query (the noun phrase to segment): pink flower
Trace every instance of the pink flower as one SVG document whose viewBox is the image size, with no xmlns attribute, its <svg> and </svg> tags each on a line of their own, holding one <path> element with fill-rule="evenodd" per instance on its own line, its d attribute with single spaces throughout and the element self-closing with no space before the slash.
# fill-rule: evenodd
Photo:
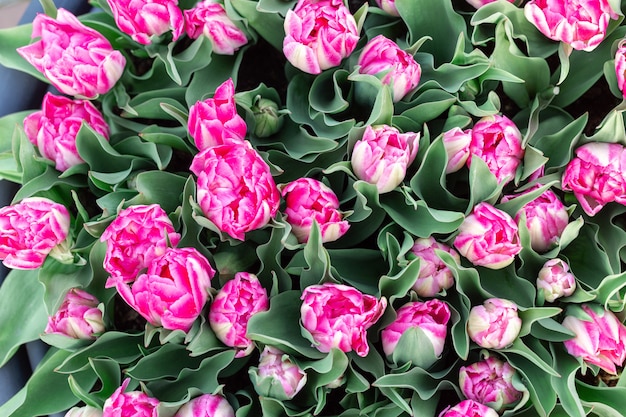
<svg viewBox="0 0 626 417">
<path fill-rule="evenodd" d="M 284 23 L 285 37 L 283 43 L 283 51 L 288 61 L 298 69 L 311 74 L 318 74 L 323 70 L 340 65 L 341 61 L 352 53 L 359 39 L 359 35 L 356 22 L 348 9 L 341 0 L 299 0 L 295 8 L 287 12 Z"/>
<path fill-rule="evenodd" d="M 229 78 L 217 88 L 213 97 L 203 101 L 199 101 L 192 105 L 189 112 L 188 127 L 190 135 L 194 139 L 196 147 L 201 151 L 210 147 L 223 144 L 230 141 L 243 141 L 245 137 L 247 128 L 244 120 L 238 115 L 234 98 L 235 90 L 233 80 Z"/>
<path fill-rule="evenodd" d="M 38 148 L 42 156 L 54 162 L 57 170 L 64 171 L 71 167 L 84 162 L 78 153 L 76 146 L 76 137 L 83 121 L 99 134 L 108 139 L 109 130 L 108 126 L 99 110 L 88 100 L 73 100 L 63 96 L 59 96 L 48 93 L 44 97 L 41 110 L 33 113 L 24 118 L 24 126 L 25 132 L 30 142 Z"/>
<path fill-rule="evenodd" d="M 544 300 L 550 302 L 554 302 L 557 298 L 570 296 L 574 293 L 576 286 L 576 281 L 575 277 L 569 270 L 569 265 L 564 261 L 558 258 L 554 258 L 545 262 L 538 274 L 538 277 L 536 282 L 538 291 L 542 294 Z"/>
<path fill-rule="evenodd" d="M 287 354 L 274 347 L 266 346 L 260 355 L 258 369 L 253 369 L 249 371 L 256 391 L 261 396 L 274 398 L 283 401 L 291 399 L 297 395 L 305 385 L 307 380 L 307 374 L 294 363 Z"/>
<path fill-rule="evenodd" d="M 0 208 L 0 258 L 6 267 L 17 269 L 37 269 L 43 264 L 48 254 L 56 255 L 52 252 L 67 239 L 70 226 L 70 215 L 66 207 L 46 198 L 32 197 L 23 199 L 20 203 Z"/>
<path fill-rule="evenodd" d="M 131 380 L 127 377 L 122 384 L 104 403 L 102 417 L 158 417 L 158 407 L 160 403 L 156 398 L 149 397 L 148 395 L 140 391 L 124 392 Z"/>
<path fill-rule="evenodd" d="M 501 269 L 512 263 L 515 257 L 522 249 L 519 238 L 517 225 L 509 215 L 485 202 L 481 202 L 475 206 L 471 214 L 467 216 L 458 229 L 459 232 L 453 244 L 460 253 L 475 265 L 483 266 L 492 269 Z"/>
<path fill-rule="evenodd" d="M 285 213 L 287 222 L 292 226 L 292 230 L 300 242 L 307 242 L 313 222 L 316 221 L 319 225 L 323 242 L 333 242 L 345 234 L 349 227 L 349 223 L 343 219 L 343 215 L 339 209 L 339 201 L 333 190 L 321 182 L 310 178 L 301 178 L 285 185 L 281 191 L 286 203 Z"/>
<path fill-rule="evenodd" d="M 127 284 L 121 279 L 116 281 L 115 286 L 120 295 L 127 303 L 150 323 L 155 326 L 161 326 L 169 330 L 177 330 L 188 331 L 206 303 L 211 282 L 215 272 L 205 257 L 194 248 L 167 248 L 164 254 L 153 259 L 148 266 L 147 273 L 139 275 L 131 286 Z"/>
<path fill-rule="evenodd" d="M 39 71 L 61 92 L 68 95 L 86 98 L 94 98 L 109 91 L 122 75 L 126 62 L 121 52 L 114 50 L 108 40 L 97 31 L 84 25 L 70 12 L 60 8 L 56 20 L 44 14 L 39 14 L 34 18 L 32 38 L 41 38 L 34 43 L 17 49 L 18 53 Z"/>
<path fill-rule="evenodd" d="M 618 45 L 615 55 L 615 71 L 617 79 L 617 84 L 619 89 L 622 93 L 624 99 L 626 99 L 626 42 L 621 41 Z"/>
<path fill-rule="evenodd" d="M 403 181 L 409 166 L 414 160 L 418 150 L 419 133 L 408 132 L 403 134 L 396 128 L 386 125 L 373 126 L 367 126 L 361 139 L 356 142 L 352 151 L 351 162 L 354 173 L 360 179 L 377 186 L 379 193 L 385 193 L 391 191 Z"/>
<path fill-rule="evenodd" d="M 489 169 L 495 176 L 499 183 L 505 184 L 514 179 L 516 171 L 524 156 L 524 150 L 522 147 L 522 137 L 521 133 L 514 123 L 505 116 L 499 115 L 485 116 L 475 124 L 472 130 L 472 137 L 470 145 L 470 153 L 479 157 L 486 163 Z M 471 157 L 466 161 L 469 167 L 471 164 Z"/>
<path fill-rule="evenodd" d="M 390 15 L 394 16 L 399 17 L 399 13 L 396 6 L 395 1 L 396 0 L 376 0 L 376 4 L 379 5 L 377 6 L 386 12 Z"/>
<path fill-rule="evenodd" d="M 467 2 L 468 3 L 477 9 L 485 5 L 499 0 L 466 0 Z M 516 1 L 514 0 L 506 0 L 510 2 L 510 3 L 514 3 Z"/>
<path fill-rule="evenodd" d="M 102 412 L 100 409 L 90 406 L 85 406 L 81 407 L 74 407 L 69 410 L 64 417 L 102 417 Z"/>
<path fill-rule="evenodd" d="M 442 140 L 448 157 L 448 161 L 446 169 L 446 175 L 460 170 L 466 164 L 470 154 L 470 145 L 472 137 L 472 129 L 463 130 L 457 127 L 444 132 Z"/>
<path fill-rule="evenodd" d="M 178 0 L 107 0 L 108 5 L 110 6 L 116 23 L 121 31 L 131 36 L 132 39 L 141 44 L 147 45 L 152 42 L 154 37 L 162 35 L 168 31 L 172 31 L 174 41 L 178 39 L 184 30 L 184 19 L 182 10 L 178 6 Z"/>
<path fill-rule="evenodd" d="M 399 48 L 396 43 L 382 35 L 378 35 L 369 41 L 363 49 L 358 59 L 359 73 L 375 75 L 380 77 L 383 84 L 390 85 L 393 92 L 393 102 L 399 101 L 417 87 L 421 76 L 421 67 L 410 54 Z"/>
<path fill-rule="evenodd" d="M 562 178 L 562 188 L 566 191 L 572 191 L 580 203 L 582 208 L 588 215 L 592 216 L 598 213 L 604 205 L 610 202 L 617 202 L 626 205 L 626 153 L 622 145 L 615 143 L 594 142 L 583 145 L 576 149 L 576 156 L 568 163 Z"/>
<path fill-rule="evenodd" d="M 611 7 L 608 0 L 530 0 L 524 7 L 524 14 L 527 20 L 537 27 L 539 31 L 552 40 L 564 42 L 577 50 L 591 51 L 601 43 L 605 36 L 610 19 L 618 19 L 618 15 Z"/>
<path fill-rule="evenodd" d="M 248 322 L 254 314 L 267 310 L 269 306 L 269 301 L 266 291 L 261 285 L 256 275 L 245 272 L 237 272 L 233 279 L 229 280 L 220 290 L 210 306 L 209 315 L 209 323 L 216 335 L 224 344 L 237 350 L 236 357 L 243 357 L 252 353 L 254 346 L 253 342 L 246 337 Z"/>
<path fill-rule="evenodd" d="M 105 329 L 103 318 L 102 311 L 97 308 L 99 303 L 98 299 L 85 291 L 78 288 L 72 288 L 67 292 L 61 305 L 55 314 L 49 317 L 47 325 L 44 332 L 47 334 L 58 334 L 67 336 L 76 339 L 84 339 L 91 340 L 96 339 L 96 334 L 102 333 Z"/>
<path fill-rule="evenodd" d="M 314 345 L 320 352 L 330 352 L 332 348 L 337 348 L 344 352 L 354 351 L 361 357 L 367 356 L 369 350 L 366 331 L 382 316 L 387 304 L 385 297 L 379 300 L 373 296 L 363 294 L 356 289 L 346 285 L 330 283 L 323 284 L 306 287 L 301 298 L 303 302 L 301 306 L 301 319 L 302 325 L 311 335 L 314 341 Z"/>
<path fill-rule="evenodd" d="M 125 282 L 132 282 L 143 269 L 148 267 L 154 259 L 164 254 L 170 244 L 176 247 L 181 237 L 175 230 L 165 211 L 159 205 L 139 205 L 131 206 L 121 211 L 105 230 L 99 240 L 108 243 L 103 267 L 111 276 L 106 284 L 107 289 L 114 286 L 119 279 Z"/>
<path fill-rule="evenodd" d="M 510 345 L 518 336 L 521 329 L 522 321 L 518 315 L 516 304 L 508 300 L 497 298 L 491 298 L 484 301 L 483 305 L 473 306 L 470 311 L 467 324 L 467 331 L 470 338 L 481 347 L 491 349 L 501 349 Z"/>
<path fill-rule="evenodd" d="M 186 32 L 190 38 L 196 39 L 203 35 L 210 39 L 213 46 L 213 52 L 224 55 L 233 55 L 240 47 L 245 45 L 248 41 L 246 35 L 228 16 L 223 5 L 212 0 L 204 0 L 197 3 L 195 7 L 184 11 L 184 15 L 186 24 Z"/>
<path fill-rule="evenodd" d="M 454 249 L 437 241 L 432 237 L 416 239 L 410 252 L 420 260 L 420 268 L 417 280 L 413 286 L 413 288 L 420 297 L 432 297 L 444 290 L 452 287 L 454 283 L 454 277 L 452 272 L 436 253 L 437 249 L 448 253 L 455 259 L 457 263 L 460 263 L 460 256 Z"/>
<path fill-rule="evenodd" d="M 490 407 L 499 412 L 518 402 L 523 397 L 523 392 L 516 389 L 514 381 L 519 379 L 516 370 L 508 363 L 491 356 L 483 360 L 466 366 L 462 366 L 459 370 L 459 385 L 465 397 L 469 399 Z"/>
<path fill-rule="evenodd" d="M 562 325 L 574 333 L 574 338 L 564 341 L 565 349 L 573 356 L 578 357 L 589 364 L 596 365 L 611 374 L 617 374 L 616 366 L 623 366 L 626 356 L 626 327 L 610 310 L 606 310 L 598 306 L 583 304 L 582 310 L 568 316 L 563 320 Z"/>
<path fill-rule="evenodd" d="M 197 185 L 197 200 L 205 215 L 221 231 L 243 242 L 245 233 L 265 226 L 276 213 L 279 207 L 280 195 L 267 164 L 248 142 L 232 142 L 208 148 L 195 156 L 190 169 L 198 176 Z"/>
<path fill-rule="evenodd" d="M 173 417 L 235 417 L 235 413 L 234 410 L 224 396 L 213 394 L 203 394 L 184 404 L 176 413 Z"/>
<path fill-rule="evenodd" d="M 491 408 L 469 399 L 461 402 L 453 407 L 448 406 L 440 413 L 438 417 L 497 417 L 499 416 L 497 412 Z"/>
<path fill-rule="evenodd" d="M 398 315 L 394 321 L 382 330 L 381 335 L 383 349 L 386 355 L 390 357 L 392 356 L 400 339 L 405 333 L 418 328 L 424 333 L 431 344 L 434 355 L 433 360 L 440 357 L 444 349 L 447 332 L 447 326 L 451 314 L 449 308 L 445 302 L 437 299 L 432 299 L 425 302 L 416 301 L 408 303 L 399 308 L 396 313 Z M 425 367 L 429 367 L 433 363 L 424 363 L 423 359 L 417 359 L 413 363 L 421 363 Z M 424 351 L 414 352 L 415 355 L 422 356 L 427 352 Z"/>
</svg>

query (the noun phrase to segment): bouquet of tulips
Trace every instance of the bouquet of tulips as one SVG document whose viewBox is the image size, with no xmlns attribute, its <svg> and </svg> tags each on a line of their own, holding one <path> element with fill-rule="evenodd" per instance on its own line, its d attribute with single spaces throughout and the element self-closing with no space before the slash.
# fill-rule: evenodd
<svg viewBox="0 0 626 417">
<path fill-rule="evenodd" d="M 0 259 L 10 270 L 0 289 L 0 366 L 24 344 L 40 339 L 50 348 L 22 390 L 0 407 L 0 416 L 26 417 L 63 413 L 68 417 L 358 417 L 626 416 L 626 379 L 620 378 L 626 357 L 626 126 L 626 25 L 619 0 L 93 0 L 93 11 L 80 16 L 42 0 L 43 11 L 32 23 L 0 31 L 0 63 L 51 85 L 40 106 L 0 118 L 0 177 L 20 185 L 12 203 L 0 209 Z"/>
</svg>

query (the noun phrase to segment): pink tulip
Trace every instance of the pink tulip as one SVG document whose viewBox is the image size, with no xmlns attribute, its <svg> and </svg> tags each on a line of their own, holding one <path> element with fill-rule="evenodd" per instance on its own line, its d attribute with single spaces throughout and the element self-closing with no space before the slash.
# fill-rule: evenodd
<svg viewBox="0 0 626 417">
<path fill-rule="evenodd" d="M 576 149 L 576 156 L 568 163 L 562 178 L 562 189 L 566 191 L 572 191 L 586 213 L 591 216 L 597 214 L 607 203 L 616 202 L 626 206 L 626 153 L 622 145 L 615 143 L 594 142 L 583 145 Z"/>
<path fill-rule="evenodd" d="M 375 75 L 381 78 L 381 82 L 386 85 L 390 85 L 393 92 L 393 101 L 398 102 L 417 87 L 421 76 L 421 67 L 410 54 L 401 49 L 396 43 L 382 35 L 378 35 L 369 41 L 363 49 L 358 59 L 359 73 Z"/>
<path fill-rule="evenodd" d="M 500 0 L 466 0 L 467 2 L 475 8 L 478 9 L 483 6 L 485 5 Z M 506 0 L 513 4 L 517 0 Z"/>
<path fill-rule="evenodd" d="M 611 7 L 608 0 L 530 0 L 524 7 L 524 14 L 527 20 L 535 26 L 542 33 L 550 39 L 563 42 L 577 50 L 591 51 L 597 47 L 605 37 L 610 19 L 618 19 L 618 15 Z"/>
<path fill-rule="evenodd" d="M 570 296 L 574 293 L 576 286 L 576 281 L 575 277 L 569 270 L 568 264 L 564 261 L 558 258 L 554 258 L 545 262 L 538 274 L 538 277 L 536 282 L 538 291 L 542 294 L 544 300 L 550 302 L 554 302 L 557 298 Z"/>
<path fill-rule="evenodd" d="M 460 263 L 460 256 L 454 249 L 437 241 L 432 237 L 416 239 L 410 252 L 420 260 L 420 268 L 417 280 L 413 286 L 413 288 L 420 297 L 432 297 L 444 290 L 451 288 L 454 284 L 454 277 L 452 272 L 436 253 L 437 249 L 448 253 L 455 259 L 457 263 Z"/>
<path fill-rule="evenodd" d="M 91 406 L 85 406 L 81 407 L 74 407 L 69 410 L 63 417 L 102 417 L 102 410 Z"/>
<path fill-rule="evenodd" d="M 99 239 L 107 243 L 107 248 L 103 266 L 111 276 L 106 284 L 107 288 L 115 286 L 117 281 L 132 282 L 143 269 L 148 267 L 154 259 L 164 254 L 170 244 L 175 247 L 180 239 L 166 213 L 160 206 L 156 205 L 139 205 L 131 206 L 119 212 L 117 216 L 107 227 Z"/>
<path fill-rule="evenodd" d="M 221 395 L 211 394 L 204 394 L 194 398 L 185 404 L 175 413 L 174 417 L 235 417 L 235 411 L 226 399 L 226 398 Z"/>
<path fill-rule="evenodd" d="M 505 184 L 514 179 L 516 171 L 524 156 L 524 150 L 522 147 L 522 137 L 521 133 L 514 123 L 505 116 L 499 115 L 485 116 L 475 124 L 472 130 L 472 137 L 470 145 L 470 154 L 478 157 L 484 161 L 499 183 Z M 469 167 L 471 164 L 471 156 L 467 161 Z"/>
<path fill-rule="evenodd" d="M 158 407 L 160 403 L 158 399 L 150 397 L 146 394 L 140 391 L 124 392 L 131 380 L 127 377 L 122 384 L 104 403 L 102 417 L 158 417 Z"/>
<path fill-rule="evenodd" d="M 243 141 L 245 137 L 247 128 L 244 120 L 238 115 L 234 98 L 235 90 L 233 80 L 229 78 L 217 88 L 213 97 L 203 101 L 199 101 L 192 105 L 189 112 L 188 127 L 190 135 L 194 139 L 196 147 L 201 151 L 213 146 L 221 145 L 230 141 Z"/>
<path fill-rule="evenodd" d="M 618 88 L 622 93 L 624 99 L 626 99 L 626 42 L 622 41 L 618 45 L 618 49 L 616 50 L 614 62 Z"/>
<path fill-rule="evenodd" d="M 376 5 L 384 11 L 390 15 L 393 16 L 399 17 L 399 13 L 396 6 L 395 1 L 396 0 L 376 0 Z"/>
<path fill-rule="evenodd" d="M 448 406 L 440 413 L 438 417 L 497 417 L 499 416 L 497 412 L 491 408 L 469 399 L 461 402 L 453 407 Z"/>
<path fill-rule="evenodd" d="M 269 301 L 266 290 L 262 286 L 255 274 L 244 272 L 237 272 L 233 279 L 229 280 L 220 290 L 210 306 L 209 315 L 209 322 L 218 339 L 222 341 L 225 345 L 237 349 L 236 357 L 243 357 L 251 354 L 254 349 L 254 343 L 246 337 L 248 322 L 253 315 L 268 309 Z"/>
<path fill-rule="evenodd" d="M 241 47 L 247 44 L 248 41 L 245 33 L 229 18 L 223 5 L 213 0 L 204 0 L 197 3 L 195 7 L 184 11 L 187 35 L 192 39 L 196 39 L 203 35 L 207 37 L 212 43 L 214 53 L 225 55 L 233 55 Z"/>
<path fill-rule="evenodd" d="M 362 180 L 375 185 L 381 194 L 392 190 L 404 181 L 408 167 L 415 159 L 418 149 L 419 133 L 408 132 L 403 134 L 396 128 L 386 125 L 373 126 L 367 126 L 361 139 L 356 142 L 352 151 L 351 160 L 352 169 L 357 177 Z"/>
<path fill-rule="evenodd" d="M 197 200 L 206 217 L 221 231 L 226 233 L 235 239 L 244 240 L 245 233 L 266 226 L 279 209 L 280 195 L 267 164 L 248 142 L 231 142 L 208 148 L 195 156 L 190 169 L 198 176 L 197 185 Z"/>
<path fill-rule="evenodd" d="M 70 215 L 66 207 L 51 200 L 39 197 L 24 198 L 20 203 L 0 208 L 0 258 L 6 267 L 17 269 L 37 269 L 42 265 L 49 253 L 59 259 L 63 256 L 70 255 L 67 250 L 63 251 L 60 246 L 66 241 L 70 227 Z"/>
<path fill-rule="evenodd" d="M 146 45 L 151 44 L 155 37 L 162 35 L 169 31 L 172 31 L 174 41 L 178 39 L 183 32 L 185 23 L 182 10 L 178 6 L 178 0 L 106 0 L 111 9 L 116 23 L 121 31 L 131 36 L 132 39 L 141 44 Z"/>
<path fill-rule="evenodd" d="M 520 242 L 517 225 L 509 215 L 485 202 L 481 202 L 475 206 L 471 214 L 467 216 L 458 229 L 459 232 L 453 244 L 460 253 L 475 265 L 483 266 L 492 269 L 500 269 L 510 265 L 522 248 Z"/>
<path fill-rule="evenodd" d="M 521 329 L 522 321 L 518 315 L 516 304 L 508 300 L 497 298 L 491 298 L 484 301 L 482 305 L 472 307 L 469 314 L 467 325 L 467 331 L 470 338 L 481 347 L 491 349 L 502 349 L 512 344 L 517 337 Z"/>
<path fill-rule="evenodd" d="M 294 398 L 302 389 L 305 385 L 307 380 L 307 374 L 294 363 L 285 353 L 274 347 L 266 346 L 260 355 L 258 369 L 250 371 L 255 385 L 255 389 L 259 395 L 273 398 L 283 401 Z"/>
<path fill-rule="evenodd" d="M 301 306 L 301 319 L 302 325 L 311 335 L 314 341 L 314 345 L 320 352 L 330 352 L 332 348 L 337 348 L 344 352 L 354 351 L 361 357 L 367 356 L 369 350 L 366 331 L 382 316 L 387 304 L 386 298 L 377 299 L 373 296 L 363 294 L 356 289 L 346 285 L 330 283 L 306 287 L 301 298 L 303 302 Z"/>
<path fill-rule="evenodd" d="M 59 334 L 76 339 L 95 340 L 97 334 L 104 332 L 105 328 L 104 324 L 102 311 L 98 309 L 99 302 L 97 298 L 83 290 L 76 288 L 72 288 L 67 292 L 61 305 L 55 314 L 49 317 L 47 325 L 44 332 L 47 334 Z"/>
<path fill-rule="evenodd" d="M 381 335 L 383 350 L 387 356 L 391 357 L 401 337 L 408 331 L 412 329 L 419 328 L 426 336 L 431 344 L 435 358 L 439 358 L 443 352 L 447 333 L 447 327 L 451 314 L 449 308 L 445 302 L 437 299 L 431 299 L 424 302 L 417 301 L 408 303 L 399 308 L 396 312 L 397 316 L 395 320 L 381 331 Z M 416 352 L 417 356 L 423 354 L 423 352 Z M 425 367 L 432 365 L 427 363 Z"/>
<path fill-rule="evenodd" d="M 519 378 L 515 369 L 508 363 L 491 356 L 483 360 L 466 366 L 462 366 L 459 370 L 459 385 L 463 393 L 466 398 L 490 407 L 499 412 L 518 402 L 523 397 L 523 392 L 518 390 L 515 386 L 514 381 Z"/>
<path fill-rule="evenodd" d="M 90 99 L 107 92 L 112 88 L 122 75 L 126 62 L 125 58 L 120 52 L 113 49 L 109 41 L 97 31 L 84 25 L 70 12 L 62 8 L 57 10 L 57 18 L 54 19 L 44 14 L 39 14 L 34 18 L 32 38 L 41 38 L 34 43 L 17 49 L 18 53 L 46 77 L 61 93 Z"/>
<path fill-rule="evenodd" d="M 26 135 L 31 143 L 37 147 L 42 156 L 54 162 L 57 170 L 64 171 L 71 167 L 84 162 L 76 149 L 76 137 L 83 121 L 99 134 L 108 139 L 109 130 L 108 126 L 99 110 L 88 100 L 73 100 L 63 96 L 59 96 L 48 93 L 44 97 L 41 110 L 33 113 L 25 117 L 23 122 Z"/>
<path fill-rule="evenodd" d="M 116 281 L 115 286 L 122 299 L 150 323 L 154 326 L 161 326 L 166 329 L 188 331 L 206 303 L 211 282 L 215 272 L 205 257 L 194 248 L 167 248 L 164 255 L 154 258 L 148 266 L 147 273 L 139 275 L 131 286 L 120 279 Z"/>
<path fill-rule="evenodd" d="M 284 22 L 285 37 L 283 43 L 283 51 L 288 61 L 298 69 L 311 74 L 319 74 L 323 70 L 340 65 L 341 61 L 352 53 L 359 39 L 359 35 L 356 21 L 342 0 L 299 0 L 295 8 L 287 12 Z"/>
<path fill-rule="evenodd" d="M 448 158 L 448 162 L 446 168 L 446 175 L 460 170 L 466 164 L 470 154 L 470 145 L 472 137 L 472 129 L 463 130 L 457 127 L 444 132 L 442 139 Z"/>
<path fill-rule="evenodd" d="M 282 194 L 286 203 L 285 213 L 287 222 L 292 226 L 292 230 L 299 242 L 308 242 L 311 228 L 314 220 L 318 223 L 321 232 L 322 242 L 331 242 L 337 240 L 346 233 L 349 227 L 349 222 L 343 219 L 343 215 L 339 209 L 339 201 L 333 190 L 321 182 L 310 178 L 300 178 L 282 187 Z"/>
<path fill-rule="evenodd" d="M 585 304 L 577 315 L 569 315 L 563 320 L 562 325 L 574 333 L 574 338 L 564 341 L 565 349 L 573 356 L 578 357 L 589 364 L 596 365 L 611 374 L 617 374 L 616 366 L 621 367 L 626 359 L 626 326 L 609 310 L 596 306 Z"/>
</svg>

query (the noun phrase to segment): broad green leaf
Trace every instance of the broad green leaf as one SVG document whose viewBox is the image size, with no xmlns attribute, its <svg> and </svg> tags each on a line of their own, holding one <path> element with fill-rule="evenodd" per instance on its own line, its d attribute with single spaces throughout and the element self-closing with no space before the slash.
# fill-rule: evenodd
<svg viewBox="0 0 626 417">
<path fill-rule="evenodd" d="M 15 69 L 27 73 L 44 82 L 48 82 L 46 78 L 21 56 L 15 49 L 25 46 L 31 43 L 32 23 L 30 23 L 10 28 L 0 29 L 0 64 L 8 68 Z"/>
</svg>

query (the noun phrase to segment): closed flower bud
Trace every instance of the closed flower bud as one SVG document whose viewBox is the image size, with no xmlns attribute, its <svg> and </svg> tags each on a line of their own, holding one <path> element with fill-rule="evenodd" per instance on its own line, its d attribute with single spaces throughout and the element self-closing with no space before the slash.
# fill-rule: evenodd
<svg viewBox="0 0 626 417">
<path fill-rule="evenodd" d="M 167 32 L 172 31 L 174 41 L 178 39 L 183 32 L 185 23 L 182 10 L 178 6 L 177 0 L 106 0 L 110 7 L 117 25 L 121 31 L 131 36 L 132 39 L 141 44 L 146 45 L 152 43 L 153 38 L 164 34 Z"/>
<path fill-rule="evenodd" d="M 292 399 L 305 386 L 307 379 L 307 374 L 294 363 L 291 360 L 288 355 L 276 348 L 270 346 L 266 346 L 260 355 L 258 368 L 249 369 L 249 373 L 255 389 L 260 396 L 275 398 L 281 401 Z"/>
<path fill-rule="evenodd" d="M 383 10 L 389 14 L 389 15 L 398 17 L 399 13 L 395 4 L 395 0 L 376 0 L 376 4 Z"/>
<path fill-rule="evenodd" d="M 60 334 L 71 338 L 91 340 L 95 339 L 97 334 L 104 332 L 105 328 L 104 324 L 102 311 L 98 308 L 99 300 L 85 291 L 77 288 L 73 288 L 68 291 L 60 307 L 54 315 L 49 317 L 47 325 L 44 332 L 47 334 Z"/>
<path fill-rule="evenodd" d="M 449 406 L 440 413 L 438 417 L 499 417 L 498 413 L 493 409 L 489 407 L 472 400 L 467 399 L 452 407 Z"/>
<path fill-rule="evenodd" d="M 68 410 L 64 417 L 102 417 L 102 411 L 97 408 L 89 406 L 85 406 L 81 407 L 74 407 Z"/>
<path fill-rule="evenodd" d="M 199 2 L 192 8 L 184 11 L 185 23 L 186 32 L 190 38 L 196 39 L 203 35 L 207 37 L 212 43 L 214 53 L 225 55 L 233 55 L 241 47 L 247 44 L 248 41 L 246 35 L 230 18 L 227 14 L 223 5 L 213 0 L 205 0 Z"/>
<path fill-rule="evenodd" d="M 466 0 L 467 2 L 468 3 L 477 9 L 485 5 L 500 0 Z M 510 3 L 514 3 L 516 1 L 514 0 L 506 0 L 510 2 Z"/>
<path fill-rule="evenodd" d="M 470 148 L 469 148 L 472 136 L 471 129 L 463 130 L 457 127 L 444 132 L 442 140 L 448 157 L 448 162 L 446 168 L 446 175 L 460 170 L 466 164 L 470 154 Z"/>
<path fill-rule="evenodd" d="M 277 102 L 258 96 L 251 108 L 254 116 L 255 125 L 254 130 L 254 135 L 260 138 L 268 137 L 280 131 L 284 123 L 284 115 L 280 113 Z"/>
<path fill-rule="evenodd" d="M 437 249 L 448 253 L 455 259 L 457 263 L 460 263 L 460 256 L 454 249 L 437 241 L 432 237 L 416 239 L 410 252 L 420 260 L 420 268 L 417 280 L 413 286 L 413 288 L 420 297 L 432 297 L 444 290 L 448 289 L 454 285 L 454 278 L 453 273 L 450 269 L 439 257 L 436 253 Z"/>
<path fill-rule="evenodd" d="M 576 280 L 573 274 L 569 270 L 569 265 L 564 261 L 558 258 L 554 258 L 547 261 L 543 266 L 539 272 L 538 277 L 536 282 L 538 291 L 542 296 L 545 301 L 553 302 L 558 298 L 572 295 L 576 287 Z"/>
<path fill-rule="evenodd" d="M 129 377 L 123 381 L 121 386 L 117 389 L 114 392 L 104 403 L 102 417 L 158 417 L 158 408 L 160 403 L 158 399 L 149 396 L 141 391 L 136 391 L 124 392 L 130 382 Z"/>
<path fill-rule="evenodd" d="M 467 324 L 467 331 L 470 338 L 481 347 L 492 349 L 501 349 L 506 347 L 513 343 L 518 336 L 522 325 L 522 321 L 518 315 L 516 303 L 508 300 L 497 298 L 491 298 L 484 301 L 483 305 L 474 306 L 470 311 Z"/>
<path fill-rule="evenodd" d="M 622 93 L 623 98 L 626 99 L 626 42 L 622 41 L 619 44 L 615 54 L 615 62 L 614 62 L 618 88 Z"/>
<path fill-rule="evenodd" d="M 223 395 L 209 394 L 204 394 L 194 398 L 185 404 L 175 413 L 174 417 L 235 417 L 235 411 Z"/>
</svg>

